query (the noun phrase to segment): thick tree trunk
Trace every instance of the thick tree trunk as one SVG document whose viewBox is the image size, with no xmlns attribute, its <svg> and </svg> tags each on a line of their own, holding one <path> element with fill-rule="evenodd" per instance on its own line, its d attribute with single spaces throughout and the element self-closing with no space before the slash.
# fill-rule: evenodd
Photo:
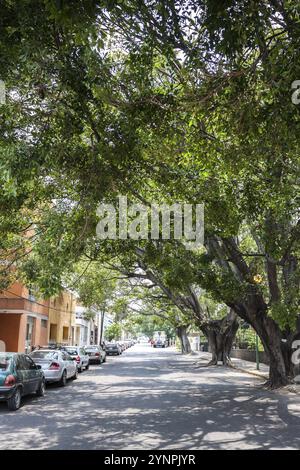
<svg viewBox="0 0 300 470">
<path fill-rule="evenodd" d="M 185 326 L 181 326 L 176 328 L 176 333 L 178 337 L 180 340 L 182 354 L 187 354 L 191 353 L 191 347 L 187 334 L 187 327 Z"/>
<path fill-rule="evenodd" d="M 257 298 L 253 297 L 252 301 L 245 305 L 238 307 L 239 311 L 239 316 L 248 322 L 255 330 L 263 343 L 264 349 L 269 358 L 270 366 L 269 379 L 266 384 L 270 388 L 275 389 L 286 385 L 291 382 L 290 369 L 291 358 L 283 341 L 282 342 L 283 336 L 282 332 L 277 324 L 267 313 L 266 305 L 259 302 Z"/>
<path fill-rule="evenodd" d="M 232 309 L 231 311 L 227 316 L 220 320 L 213 320 L 207 323 L 200 326 L 203 332 L 206 336 L 208 340 L 210 350 L 212 354 L 212 358 L 208 365 L 217 365 L 218 361 L 222 361 L 224 365 L 228 366 L 232 366 L 230 355 L 232 347 L 239 325 L 237 320 L 237 316 Z"/>
</svg>

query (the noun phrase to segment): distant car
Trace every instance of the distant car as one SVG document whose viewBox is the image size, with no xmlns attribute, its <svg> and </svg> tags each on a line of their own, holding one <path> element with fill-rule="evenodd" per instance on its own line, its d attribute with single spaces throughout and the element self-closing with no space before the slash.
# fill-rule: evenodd
<svg viewBox="0 0 300 470">
<path fill-rule="evenodd" d="M 91 363 L 95 363 L 100 364 L 104 362 L 106 362 L 106 352 L 101 346 L 95 345 L 91 345 L 89 346 L 85 346 L 85 351 L 89 357 L 90 364 Z"/>
<path fill-rule="evenodd" d="M 118 343 L 122 351 L 122 352 L 126 350 L 126 346 L 124 342 L 120 342 L 120 340 Z"/>
<path fill-rule="evenodd" d="M 40 365 L 44 373 L 46 383 L 50 383 L 57 382 L 61 386 L 65 386 L 68 379 L 77 379 L 78 375 L 78 369 L 76 361 L 64 350 L 40 349 L 41 350 L 36 350 L 31 353 L 30 352 L 30 356 L 36 364 Z"/>
<path fill-rule="evenodd" d="M 10 410 L 14 411 L 20 408 L 22 396 L 34 393 L 38 396 L 44 396 L 45 392 L 45 378 L 40 366 L 36 365 L 32 359 L 28 355 L 15 353 L 5 352 L 7 353 L 0 353 L 0 401 L 6 401 L 9 409 Z"/>
<path fill-rule="evenodd" d="M 83 369 L 88 370 L 89 368 L 90 358 L 86 351 L 83 347 L 73 346 L 65 346 L 63 349 L 75 360 L 77 364 L 78 372 L 82 372 Z"/>
<path fill-rule="evenodd" d="M 122 351 L 120 345 L 117 343 L 107 343 L 106 345 L 106 349 L 107 355 L 118 355 L 122 354 Z"/>
<path fill-rule="evenodd" d="M 153 347 L 155 348 L 162 347 L 160 348 L 165 348 L 167 344 L 166 340 L 161 339 L 157 339 L 153 341 Z"/>
</svg>

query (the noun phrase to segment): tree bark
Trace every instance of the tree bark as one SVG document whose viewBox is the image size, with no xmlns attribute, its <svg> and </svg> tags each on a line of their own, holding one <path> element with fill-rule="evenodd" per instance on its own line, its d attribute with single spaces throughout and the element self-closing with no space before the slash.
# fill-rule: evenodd
<svg viewBox="0 0 300 470">
<path fill-rule="evenodd" d="M 201 324 L 200 327 L 208 340 L 210 350 L 212 354 L 212 358 L 208 365 L 217 365 L 219 361 L 222 361 L 223 365 L 228 366 L 232 366 L 230 355 L 232 347 L 239 325 L 236 314 L 232 309 L 227 316 L 220 320 L 212 320 L 204 324 Z"/>
<path fill-rule="evenodd" d="M 176 328 L 176 333 L 178 337 L 180 340 L 182 354 L 187 354 L 191 353 L 191 347 L 187 334 L 187 327 L 185 326 L 180 326 Z"/>
<path fill-rule="evenodd" d="M 283 338 L 283 334 L 276 322 L 268 315 L 266 305 L 263 301 L 260 296 L 254 296 L 248 298 L 248 302 L 236 306 L 235 309 L 241 318 L 248 322 L 254 329 L 260 338 L 264 347 L 264 349 L 269 358 L 270 366 L 269 378 L 266 384 L 269 388 L 275 389 L 287 385 L 291 380 L 289 373 L 290 369 L 289 365 L 291 361 L 291 355 L 289 358 L 285 345 L 282 340 Z"/>
</svg>

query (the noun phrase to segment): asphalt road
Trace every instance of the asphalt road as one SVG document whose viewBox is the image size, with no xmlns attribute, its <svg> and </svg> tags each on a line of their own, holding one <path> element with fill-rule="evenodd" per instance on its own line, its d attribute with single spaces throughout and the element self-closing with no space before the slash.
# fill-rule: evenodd
<svg viewBox="0 0 300 470">
<path fill-rule="evenodd" d="M 95 366 L 80 375 L 77 381 L 70 382 L 64 389 L 51 385 L 44 398 L 26 397 L 21 409 L 16 412 L 8 412 L 5 404 L 0 403 L 0 449 L 187 449 L 300 449 L 300 397 L 286 392 L 270 392 L 262 389 L 260 380 L 247 374 L 218 367 L 214 368 L 199 367 L 195 357 L 183 357 L 172 349 L 153 349 L 146 344 L 133 346 L 120 357 L 109 357 L 106 364 Z"/>
</svg>

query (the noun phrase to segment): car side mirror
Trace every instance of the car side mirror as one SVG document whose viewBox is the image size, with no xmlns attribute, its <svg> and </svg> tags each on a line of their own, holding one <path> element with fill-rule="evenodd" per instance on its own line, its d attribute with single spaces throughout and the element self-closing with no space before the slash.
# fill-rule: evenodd
<svg viewBox="0 0 300 470">
<path fill-rule="evenodd" d="M 40 365 L 36 365 L 35 368 L 40 370 L 41 368 L 42 370 L 42 366 Z"/>
</svg>

